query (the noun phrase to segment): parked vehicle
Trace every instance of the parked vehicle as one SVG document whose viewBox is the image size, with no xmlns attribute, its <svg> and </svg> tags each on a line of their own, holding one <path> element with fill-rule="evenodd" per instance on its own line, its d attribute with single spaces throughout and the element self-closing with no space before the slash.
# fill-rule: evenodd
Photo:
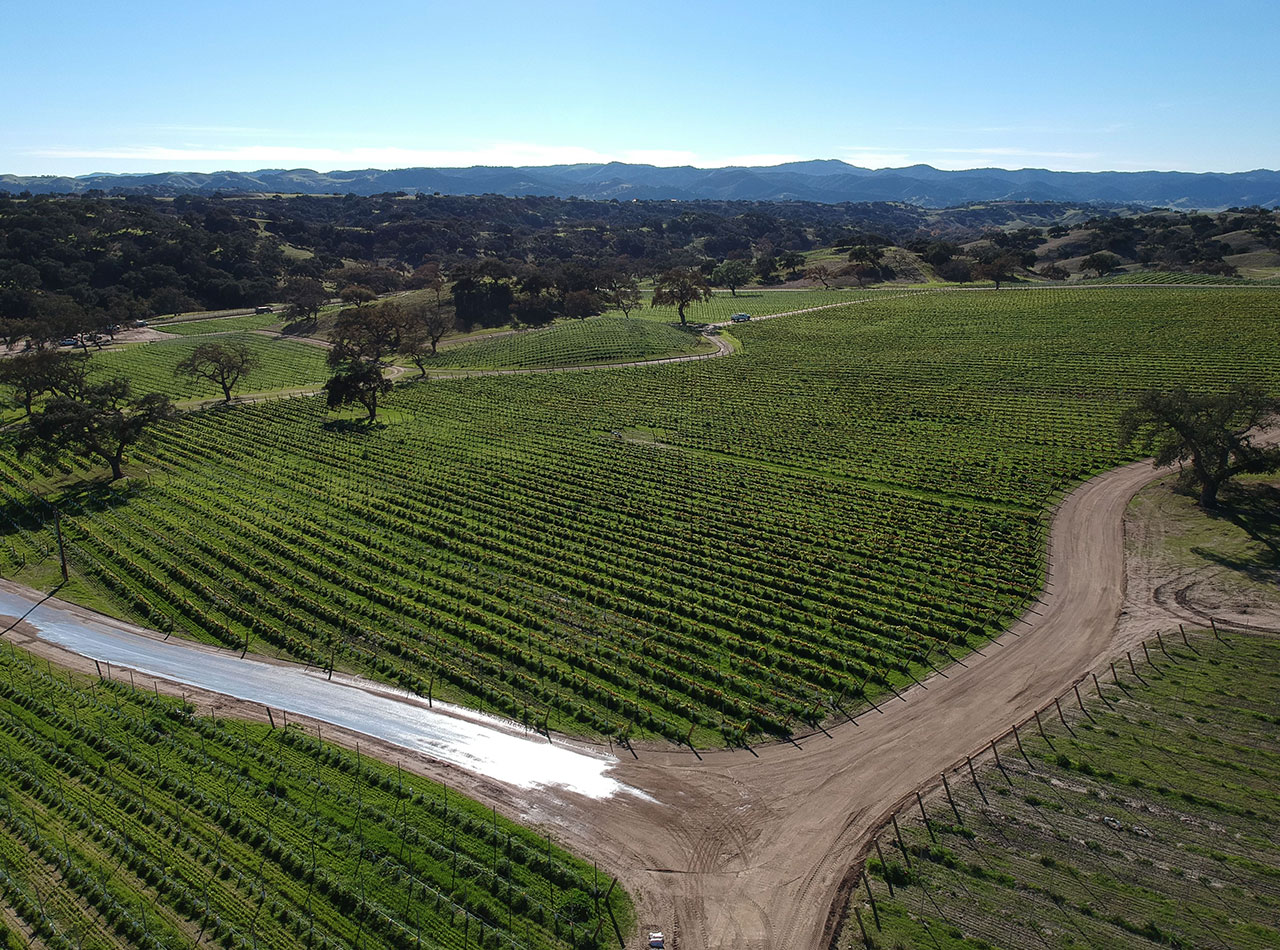
<svg viewBox="0 0 1280 950">
<path fill-rule="evenodd" d="M 743 313 L 737 313 L 731 316 L 731 322 L 738 323 L 749 321 L 751 318 L 749 314 Z"/>
<path fill-rule="evenodd" d="M 663 932 L 650 932 L 648 946 L 652 950 L 664 950 L 665 945 Z"/>
</svg>

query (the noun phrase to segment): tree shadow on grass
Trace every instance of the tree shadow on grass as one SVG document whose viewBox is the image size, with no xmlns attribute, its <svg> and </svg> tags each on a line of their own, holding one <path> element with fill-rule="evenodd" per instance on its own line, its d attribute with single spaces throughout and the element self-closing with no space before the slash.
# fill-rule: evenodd
<svg viewBox="0 0 1280 950">
<path fill-rule="evenodd" d="M 0 539 L 24 532 L 53 530 L 56 509 L 66 518 L 117 510 L 128 505 L 141 483 L 137 477 L 113 482 L 107 473 L 87 479 L 70 483 L 61 489 L 46 495 L 9 498 L 0 503 Z"/>
<path fill-rule="evenodd" d="M 379 431 L 387 428 L 387 423 L 380 421 L 371 421 L 363 419 L 340 419 L 328 420 L 321 424 L 321 428 L 325 431 L 345 434 L 364 435 Z"/>
<path fill-rule="evenodd" d="M 1248 556 L 1233 556 L 1197 547 L 1192 552 L 1213 562 L 1246 575 L 1255 580 L 1271 580 L 1280 566 L 1280 487 L 1269 484 L 1229 485 L 1223 492 L 1222 506 L 1214 516 L 1232 522 L 1261 547 Z"/>
</svg>

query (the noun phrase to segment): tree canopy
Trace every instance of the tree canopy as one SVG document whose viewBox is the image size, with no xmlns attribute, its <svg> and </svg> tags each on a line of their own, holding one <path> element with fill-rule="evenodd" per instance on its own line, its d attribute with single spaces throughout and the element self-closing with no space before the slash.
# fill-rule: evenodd
<svg viewBox="0 0 1280 950">
<path fill-rule="evenodd" d="M 258 361 L 249 348 L 242 342 L 225 343 L 215 341 L 198 344 L 175 368 L 175 375 L 183 375 L 193 378 L 207 379 L 222 388 L 225 402 L 230 402 L 233 390 L 247 373 L 256 366 Z"/>
<path fill-rule="evenodd" d="M 743 260 L 734 259 L 724 261 L 715 267 L 711 275 L 711 280 L 714 284 L 726 287 L 730 290 L 732 296 L 736 296 L 736 289 L 750 281 L 753 275 L 753 270 L 751 264 Z"/>
<path fill-rule="evenodd" d="M 1231 478 L 1239 474 L 1272 472 L 1280 468 L 1280 448 L 1258 444 L 1255 430 L 1280 409 L 1280 401 L 1253 387 L 1236 386 L 1224 393 L 1201 395 L 1178 389 L 1171 392 L 1145 391 L 1121 417 L 1121 446 L 1136 445 L 1154 455 L 1156 465 L 1189 464 L 1185 479 L 1198 487 L 1200 507 L 1207 509 L 1217 507 L 1220 488 Z"/>
<path fill-rule="evenodd" d="M 659 276 L 655 282 L 651 303 L 651 307 L 672 306 L 677 308 L 681 325 L 687 325 L 686 308 L 694 302 L 711 299 L 712 292 L 703 275 L 695 268 L 672 268 Z"/>
<path fill-rule="evenodd" d="M 20 455 L 33 450 L 53 459 L 66 452 L 88 458 L 96 458 L 110 464 L 113 481 L 122 477 L 125 449 L 143 439 L 154 424 L 174 417 L 176 412 L 169 397 L 156 392 L 135 398 L 127 379 L 114 378 L 100 384 L 86 386 L 74 396 L 58 395 L 33 413 L 17 444 Z"/>
</svg>

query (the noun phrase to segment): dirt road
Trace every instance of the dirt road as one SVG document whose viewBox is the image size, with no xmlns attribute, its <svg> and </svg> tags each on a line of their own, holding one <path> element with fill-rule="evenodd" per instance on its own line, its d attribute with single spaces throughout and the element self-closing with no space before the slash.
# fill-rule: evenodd
<svg viewBox="0 0 1280 950">
<path fill-rule="evenodd" d="M 1016 628 L 978 654 L 862 717 L 796 744 L 780 744 L 749 751 L 704 753 L 701 760 L 683 753 L 647 753 L 621 763 L 614 776 L 651 794 L 658 803 L 564 801 L 553 815 L 533 801 L 523 803 L 531 817 L 555 823 L 562 841 L 616 870 L 637 899 L 641 920 L 672 930 L 680 950 L 728 947 L 755 950 L 810 950 L 828 945 L 842 880 L 875 828 L 918 788 L 932 782 L 1108 658 L 1124 591 L 1123 511 L 1134 492 L 1157 474 L 1147 462 L 1118 469 L 1083 484 L 1063 502 L 1052 525 L 1048 590 Z"/>
</svg>

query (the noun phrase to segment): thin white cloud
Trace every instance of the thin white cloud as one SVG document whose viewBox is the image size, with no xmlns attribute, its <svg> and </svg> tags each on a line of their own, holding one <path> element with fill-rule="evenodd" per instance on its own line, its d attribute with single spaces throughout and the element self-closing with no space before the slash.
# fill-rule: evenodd
<svg viewBox="0 0 1280 950">
<path fill-rule="evenodd" d="M 669 167 L 699 164 L 700 158 L 695 152 L 684 150 L 640 149 L 620 152 L 610 160 L 639 164 L 648 164 L 661 167 Z"/>
<path fill-rule="evenodd" d="M 1078 170 L 1085 167 L 1096 168 L 1103 157 L 1102 153 L 1091 152 L 1046 151 L 1013 146 L 961 148 L 943 147 L 914 149 L 902 147 L 846 146 L 841 149 L 844 160 L 863 167 L 876 168 L 902 167 L 914 164 L 928 164 L 942 170 L 963 170 L 1002 161 L 1007 165 L 1052 164 L 1065 170 Z"/>
<path fill-rule="evenodd" d="M 990 148 L 938 148 L 931 151 L 947 154 L 982 156 L 993 156 L 1060 159 L 1065 160 L 1088 160 L 1100 157 L 1099 153 L 1090 152 L 1041 151 L 1015 147 L 994 147 Z"/>
<path fill-rule="evenodd" d="M 727 157 L 716 166 L 731 166 L 764 167 L 809 160 L 812 156 L 807 157 L 790 153 L 760 153 Z"/>
<path fill-rule="evenodd" d="M 213 145 L 197 142 L 166 145 L 123 145 L 84 147 L 48 147 L 30 150 L 27 154 L 44 159 L 126 163 L 132 167 L 147 166 L 157 170 L 195 166 L 213 168 L 248 170 L 267 167 L 364 168 L 507 166 L 540 166 L 564 164 L 622 162 L 667 167 L 685 165 L 709 168 L 737 165 L 764 166 L 802 160 L 806 157 L 790 153 L 767 153 L 709 157 L 690 150 L 658 149 L 623 149 L 612 153 L 585 147 L 513 142 L 496 143 L 468 149 L 419 149 L 390 146 L 335 148 L 276 144 Z M 180 130 L 186 133 L 217 133 L 219 129 L 194 127 Z"/>
<path fill-rule="evenodd" d="M 174 133 L 208 135 L 243 136 L 251 135 L 256 136 L 274 135 L 279 133 L 272 129 L 263 127 L 216 125 L 204 125 L 169 124 L 150 127 L 160 133 Z"/>
<path fill-rule="evenodd" d="M 456 167 L 479 165 L 539 165 L 609 161 L 608 156 L 588 148 L 547 146 L 519 143 L 502 143 L 478 149 L 454 150 L 387 147 L 323 148 L 286 145 L 202 146 L 119 146 L 83 148 L 61 147 L 33 150 L 37 157 L 63 159 L 110 160 L 157 165 L 190 164 L 251 167 L 270 166 L 348 168 L 370 167 L 389 168 L 416 166 Z"/>
</svg>

